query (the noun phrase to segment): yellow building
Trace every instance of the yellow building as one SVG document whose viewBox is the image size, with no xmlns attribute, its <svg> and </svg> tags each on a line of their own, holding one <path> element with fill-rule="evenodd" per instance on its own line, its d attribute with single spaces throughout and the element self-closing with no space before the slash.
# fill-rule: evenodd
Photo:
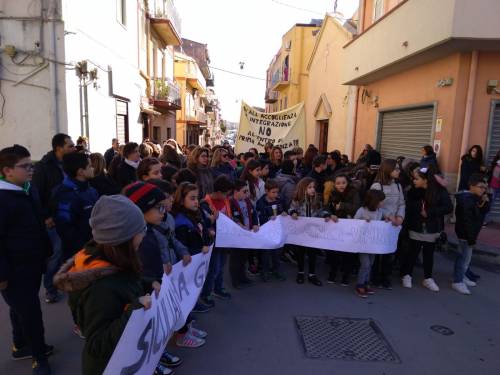
<svg viewBox="0 0 500 375">
<path fill-rule="evenodd" d="M 180 52 L 175 52 L 175 58 L 174 73 L 176 82 L 179 85 L 182 109 L 177 111 L 176 128 L 176 139 L 179 144 L 200 144 L 200 138 L 207 126 L 207 115 L 205 112 L 205 107 L 206 81 L 198 65 L 194 59 Z"/>
<path fill-rule="evenodd" d="M 307 65 L 311 54 L 315 44 L 316 34 L 319 33 L 321 21 L 314 20 L 309 24 L 295 24 L 282 38 L 282 46 L 271 62 L 267 72 L 267 79 L 265 100 L 267 112 L 276 112 L 290 107 L 306 100 L 308 87 L 307 80 Z"/>
<path fill-rule="evenodd" d="M 343 66 L 346 62 L 343 46 L 352 39 L 352 33 L 345 27 L 356 30 L 348 24 L 344 27 L 333 17 L 326 14 L 307 64 L 308 86 L 307 96 L 305 100 L 306 120 L 306 144 L 316 144 L 321 152 L 328 152 L 336 149 L 351 156 L 354 122 L 355 87 L 343 85 L 342 76 Z"/>
</svg>

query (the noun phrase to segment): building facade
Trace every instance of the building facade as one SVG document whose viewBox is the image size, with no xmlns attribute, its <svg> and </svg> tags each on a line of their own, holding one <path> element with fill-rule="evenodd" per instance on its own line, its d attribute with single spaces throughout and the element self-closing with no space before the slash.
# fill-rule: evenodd
<svg viewBox="0 0 500 375">
<path fill-rule="evenodd" d="M 313 20 L 308 24 L 295 24 L 282 38 L 282 44 L 279 50 L 272 60 L 267 71 L 266 88 L 265 99 L 267 112 L 277 112 L 288 108 L 306 100 L 308 87 L 307 66 L 310 57 L 315 44 L 316 36 L 320 29 L 321 24 L 321 20 Z"/>
</svg>

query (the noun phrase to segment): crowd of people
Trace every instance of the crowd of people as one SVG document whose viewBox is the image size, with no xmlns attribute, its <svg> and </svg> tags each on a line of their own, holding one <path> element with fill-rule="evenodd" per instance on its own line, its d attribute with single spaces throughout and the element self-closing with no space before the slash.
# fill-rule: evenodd
<svg viewBox="0 0 500 375">
<path fill-rule="evenodd" d="M 180 146 L 171 138 L 162 147 L 150 141 L 120 145 L 116 138 L 105 154 L 87 152 L 87 139 L 80 137 L 76 146 L 67 134 L 56 134 L 52 140 L 52 150 L 33 166 L 28 149 L 18 144 L 0 151 L 0 291 L 10 310 L 13 338 L 12 358 L 33 358 L 33 374 L 51 374 L 47 358 L 55 349 L 46 343 L 38 293 L 43 278 L 46 303 L 56 303 L 67 293 L 75 333 L 85 340 L 82 361 L 82 374 L 102 374 L 133 310 L 151 307 L 151 294 L 160 291 L 163 273 L 169 274 L 176 263 L 189 264 L 193 255 L 208 252 L 215 239 L 218 214 L 225 214 L 246 230 L 253 231 L 279 215 L 289 215 L 295 220 L 316 216 L 332 223 L 332 231 L 338 219 L 382 220 L 402 228 L 395 254 L 379 255 L 331 251 L 292 245 L 279 250 L 213 248 L 208 273 L 193 314 L 206 312 L 215 307 L 215 298 L 229 300 L 233 296 L 225 287 L 224 273 L 227 259 L 231 286 L 237 291 L 253 285 L 258 281 L 286 280 L 283 263 L 297 265 L 296 283 L 323 286 L 323 280 L 347 286 L 353 283 L 355 293 L 363 299 L 375 293 L 375 287 L 390 290 L 397 269 L 404 288 L 413 286 L 413 270 L 421 252 L 423 260 L 423 287 L 438 293 L 439 287 L 433 277 L 434 251 L 444 236 L 445 217 L 453 212 L 453 203 L 431 146 L 423 146 L 421 161 L 400 158 L 382 160 L 380 153 L 367 144 L 354 164 L 338 151 L 322 153 L 312 144 L 305 151 L 299 147 L 283 152 L 281 148 L 268 143 L 261 154 L 255 147 L 237 155 L 227 142 L 218 146 Z M 500 197 L 500 151 L 489 168 L 484 165 L 481 147 L 476 145 L 463 157 L 455 211 L 459 251 L 454 267 L 452 289 L 467 295 L 480 277 L 469 269 L 472 251 L 493 199 Z M 175 343 L 178 347 L 197 348 L 205 343 L 208 333 L 195 326 L 191 315 L 184 326 L 176 332 Z M 165 350 L 154 374 L 170 374 L 183 360 Z M 329 266 L 328 276 L 316 273 L 317 257 L 323 253 Z"/>
</svg>

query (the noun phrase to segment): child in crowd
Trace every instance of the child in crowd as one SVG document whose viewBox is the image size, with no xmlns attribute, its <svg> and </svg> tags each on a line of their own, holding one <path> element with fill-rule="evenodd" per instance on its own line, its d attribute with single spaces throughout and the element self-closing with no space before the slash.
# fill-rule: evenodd
<svg viewBox="0 0 500 375">
<path fill-rule="evenodd" d="M 42 210 L 38 193 L 30 185 L 33 174 L 33 166 L 29 152 L 25 147 L 18 145 L 1 149 L 0 154 L 0 289 L 2 296 L 9 307 L 13 338 L 12 355 L 13 360 L 28 358 L 32 358 L 32 370 L 34 375 L 50 375 L 51 371 L 47 359 L 52 353 L 54 348 L 45 343 L 44 330 L 39 295 L 42 274 L 44 270 L 46 262 L 52 251 L 50 242 L 42 218 Z"/>
<path fill-rule="evenodd" d="M 415 173 L 414 180 L 414 186 L 408 193 L 406 205 L 406 219 L 409 232 L 410 242 L 409 254 L 405 260 L 401 270 L 402 280 L 403 287 L 412 288 L 412 272 L 417 259 L 420 252 L 423 252 L 424 279 L 423 286 L 434 292 L 438 292 L 439 288 L 432 277 L 434 254 L 436 241 L 444 229 L 444 216 L 453 212 L 453 205 L 447 191 L 435 178 L 433 173 L 427 168 L 421 168 Z"/>
<path fill-rule="evenodd" d="M 345 174 L 340 173 L 335 176 L 333 180 L 333 189 L 328 198 L 328 208 L 330 212 L 338 218 L 345 219 L 349 219 L 354 217 L 360 205 L 360 200 L 359 193 L 350 181 L 349 177 Z M 349 280 L 355 260 L 356 255 L 351 253 L 335 251 L 327 251 L 327 261 L 330 265 L 330 271 L 328 279 L 328 283 L 332 284 L 336 282 L 339 268 L 341 269 L 342 275 L 341 286 L 349 286 Z"/>
<path fill-rule="evenodd" d="M 149 157 L 140 161 L 136 171 L 138 180 L 145 182 L 152 179 L 162 179 L 162 166 L 160 161 L 157 158 Z"/>
<path fill-rule="evenodd" d="M 243 228 L 247 230 L 252 230 L 256 233 L 259 229 L 257 212 L 249 196 L 250 196 L 249 187 L 245 181 L 237 180 L 234 184 L 233 199 L 230 200 L 230 209 L 231 207 L 230 217 Z M 229 271 L 231 276 L 233 288 L 239 289 L 252 284 L 251 280 L 246 276 L 245 265 L 248 255 L 249 250 L 241 249 L 232 249 L 230 257 Z"/>
<path fill-rule="evenodd" d="M 368 190 L 365 196 L 363 207 L 359 208 L 355 214 L 354 219 L 366 220 L 368 222 L 382 220 L 384 219 L 384 214 L 382 208 L 385 197 L 385 194 L 379 190 Z M 359 253 L 360 267 L 357 279 L 356 292 L 359 297 L 364 298 L 371 294 L 375 292 L 369 287 L 370 277 L 370 272 L 375 258 L 375 254 Z"/>
<path fill-rule="evenodd" d="M 209 268 L 201 295 L 201 302 L 210 306 L 214 306 L 215 304 L 211 296 L 213 295 L 220 299 L 227 300 L 231 298 L 231 294 L 225 290 L 223 278 L 227 255 L 225 249 L 214 247 L 212 251 Z M 201 209 L 209 220 L 215 237 L 215 223 L 220 212 L 229 215 L 230 209 L 230 203 L 228 197 L 232 192 L 233 184 L 226 175 L 219 175 L 214 182 L 214 192 L 206 195 L 200 204 Z"/>
<path fill-rule="evenodd" d="M 279 187 L 277 182 L 272 179 L 268 179 L 265 184 L 265 188 L 266 194 L 257 201 L 256 209 L 258 214 L 260 225 L 263 225 L 270 220 L 275 220 L 277 216 L 282 214 L 286 215 L 286 211 L 284 211 L 284 204 L 279 197 Z M 271 273 L 280 281 L 283 281 L 287 278 L 281 273 L 280 256 L 281 250 L 277 249 L 272 250 L 261 250 L 262 254 L 263 266 L 261 275 L 262 281 L 267 282 Z"/>
<path fill-rule="evenodd" d="M 322 207 L 320 195 L 316 191 L 314 178 L 306 177 L 299 181 L 294 199 L 293 200 L 290 207 L 289 213 L 294 220 L 296 220 L 300 217 L 323 217 L 328 221 L 331 215 L 325 210 Z M 316 286 L 322 286 L 322 282 L 317 277 L 315 273 L 316 261 L 316 249 L 302 246 L 293 246 L 296 256 L 297 254 L 298 272 L 296 282 L 299 284 L 303 284 L 305 280 L 304 273 L 305 254 L 307 253 L 309 270 L 308 280 L 309 282 Z"/>
<path fill-rule="evenodd" d="M 81 250 L 85 244 L 92 238 L 89 220 L 92 209 L 99 197 L 97 191 L 91 186 L 89 182 L 94 176 L 93 169 L 88 155 L 84 153 L 70 153 L 63 156 L 63 169 L 66 175 L 61 185 L 55 188 L 53 195 L 54 206 L 56 207 L 55 221 L 57 233 L 61 239 L 62 249 L 62 258 L 63 262 L 70 258 L 77 252 Z"/>
<path fill-rule="evenodd" d="M 383 210 L 384 216 L 390 220 L 394 226 L 402 226 L 405 215 L 405 199 L 402 187 L 398 181 L 400 174 L 400 168 L 396 160 L 392 159 L 385 159 L 381 164 L 375 182 L 372 184 L 371 189 L 379 190 L 385 193 L 385 198 Z M 391 277 L 392 277 L 393 262 L 394 254 L 383 254 L 375 257 L 372 275 L 373 282 L 375 286 L 388 290 L 392 289 Z"/>
<path fill-rule="evenodd" d="M 487 194 L 487 185 L 484 180 L 484 176 L 480 174 L 472 174 L 468 181 L 469 189 L 464 191 L 459 192 L 456 196 L 456 207 L 455 214 L 456 218 L 455 229 L 456 234 L 459 240 L 459 253 L 456 259 L 454 270 L 454 279 L 451 287 L 458 292 L 467 295 L 471 294 L 467 286 L 476 286 L 476 282 L 469 279 L 465 276 L 466 271 L 469 267 L 472 255 L 473 247 L 481 230 L 484 219 L 489 209 L 489 198 Z"/>
</svg>

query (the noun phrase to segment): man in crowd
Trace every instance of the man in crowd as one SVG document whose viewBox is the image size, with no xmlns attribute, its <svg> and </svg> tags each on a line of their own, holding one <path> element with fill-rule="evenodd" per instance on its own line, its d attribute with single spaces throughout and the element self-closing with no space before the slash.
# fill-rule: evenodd
<svg viewBox="0 0 500 375">
<path fill-rule="evenodd" d="M 52 139 L 52 151 L 48 152 L 35 166 L 33 177 L 33 184 L 38 191 L 40 198 L 42 209 L 42 213 L 48 233 L 52 243 L 53 254 L 48 263 L 44 279 L 44 286 L 46 290 L 46 296 L 45 301 L 48 303 L 54 303 L 58 301 L 59 297 L 56 289 L 53 285 L 52 280 L 60 265 L 61 257 L 61 242 L 55 228 L 54 217 L 54 208 L 51 202 L 52 192 L 54 188 L 62 183 L 64 177 L 64 173 L 62 167 L 62 160 L 64 155 L 75 152 L 75 146 L 70 136 L 62 133 L 58 133 Z"/>
<path fill-rule="evenodd" d="M 120 145 L 119 140 L 115 138 L 113 138 L 112 141 L 112 147 L 105 152 L 104 157 L 106 162 L 106 166 L 109 167 L 110 164 L 114 157 L 119 153 L 119 149 Z"/>
</svg>

